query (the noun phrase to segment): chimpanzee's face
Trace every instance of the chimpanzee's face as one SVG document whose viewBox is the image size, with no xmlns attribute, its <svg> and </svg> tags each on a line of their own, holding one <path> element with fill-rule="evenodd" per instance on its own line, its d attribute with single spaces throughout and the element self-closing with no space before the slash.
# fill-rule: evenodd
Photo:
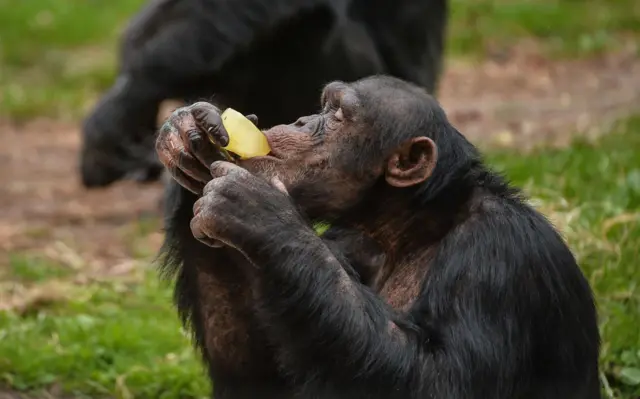
<svg viewBox="0 0 640 399">
<path fill-rule="evenodd" d="M 403 119 L 407 112 L 414 112 L 411 108 L 421 104 L 422 99 L 420 95 L 392 79 L 372 78 L 358 81 L 350 85 L 340 82 L 329 83 L 322 92 L 322 110 L 317 114 L 300 118 L 292 124 L 276 126 L 265 132 L 272 150 L 268 156 L 241 161 L 240 165 L 268 179 L 277 176 L 283 183 L 294 201 L 312 218 L 336 216 L 360 202 L 372 186 L 384 176 L 391 186 L 404 187 L 422 182 L 427 178 L 435 164 L 435 146 L 430 139 L 404 132 L 396 133 L 396 129 L 411 129 L 411 123 Z"/>
</svg>

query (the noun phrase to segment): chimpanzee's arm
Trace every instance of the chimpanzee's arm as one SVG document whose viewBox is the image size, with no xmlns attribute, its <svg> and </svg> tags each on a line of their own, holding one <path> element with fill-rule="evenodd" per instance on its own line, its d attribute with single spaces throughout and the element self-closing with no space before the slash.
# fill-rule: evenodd
<svg viewBox="0 0 640 399">
<path fill-rule="evenodd" d="M 300 230 L 293 228 L 274 230 L 263 247 L 247 255 L 257 267 L 247 269 L 252 276 L 260 317 L 271 339 L 279 343 L 282 366 L 310 384 L 314 390 L 321 389 L 310 382 L 315 379 L 323 387 L 340 387 L 340 394 L 349 394 L 345 390 L 352 387 L 355 397 L 366 397 L 363 392 L 387 392 L 395 394 L 413 392 L 421 377 L 421 365 L 424 355 L 420 335 L 403 328 L 408 324 L 369 288 L 351 279 L 338 259 L 324 242 L 310 229 Z"/>
<path fill-rule="evenodd" d="M 246 388 L 260 391 L 277 390 L 281 381 L 273 350 L 265 342 L 268 337 L 255 320 L 250 283 L 242 271 L 247 268 L 247 259 L 232 248 L 212 248 L 203 244 L 194 238 L 189 226 L 193 213 L 192 209 L 197 196 L 171 180 L 168 185 L 165 207 L 165 226 L 166 234 L 161 256 L 163 272 L 176 278 L 174 298 L 182 320 L 192 332 L 198 346 L 207 362 L 212 378 L 216 381 L 214 389 L 229 389 L 225 375 L 239 375 L 251 379 Z M 367 280 L 377 271 L 384 259 L 382 252 L 374 245 L 355 231 L 333 226 L 324 241 L 347 267 L 346 272 L 355 280 Z M 232 387 L 237 393 L 243 387 Z"/>
<path fill-rule="evenodd" d="M 446 236 L 429 267 L 429 278 L 409 317 L 401 316 L 388 306 L 384 300 L 366 287 L 349 279 L 336 257 L 311 229 L 279 227 L 270 231 L 261 248 L 246 253 L 256 267 L 247 269 L 253 279 L 261 316 L 271 338 L 279 343 L 285 367 L 303 380 L 316 382 L 313 389 L 339 387 L 342 394 L 347 387 L 354 388 L 353 397 L 422 397 L 433 389 L 445 389 L 454 397 L 514 397 L 518 391 L 536 387 L 512 386 L 506 382 L 518 381 L 518 376 L 534 374 L 519 356 L 532 350 L 533 332 L 543 335 L 553 326 L 542 323 L 534 328 L 536 320 L 558 321 L 569 316 L 567 305 L 587 292 L 583 287 L 570 294 L 563 294 L 561 281 L 576 280 L 579 275 L 568 251 L 553 233 L 538 221 L 526 222 L 514 227 L 506 219 L 497 223 L 490 218 L 479 218 Z M 588 318 L 588 313 L 574 314 L 576 328 L 580 328 L 580 318 Z M 471 387 L 487 387 L 491 391 L 470 393 Z M 486 381 L 506 381 L 498 390 Z M 539 223 L 540 231 L 530 230 L 529 223 Z M 563 334 L 569 333 L 554 331 L 554 340 Z M 547 235 L 537 243 L 532 237 Z M 569 339 L 562 345 L 574 345 Z M 569 273 L 563 278 L 556 273 Z"/>
<path fill-rule="evenodd" d="M 233 381 L 244 378 L 263 391 L 277 390 L 280 383 L 272 351 L 266 346 L 264 333 L 256 330 L 252 309 L 250 286 L 241 271 L 240 263 L 246 263 L 246 259 L 230 248 L 211 248 L 196 240 L 189 229 L 189 222 L 193 215 L 192 208 L 197 196 L 182 187 L 172 180 L 168 185 L 165 206 L 165 239 L 160 258 L 162 271 L 169 277 L 176 277 L 174 298 L 183 322 L 194 336 L 195 342 L 206 361 L 212 379 L 216 380 L 214 392 L 230 389 L 242 391 L 242 387 L 228 386 Z"/>
</svg>

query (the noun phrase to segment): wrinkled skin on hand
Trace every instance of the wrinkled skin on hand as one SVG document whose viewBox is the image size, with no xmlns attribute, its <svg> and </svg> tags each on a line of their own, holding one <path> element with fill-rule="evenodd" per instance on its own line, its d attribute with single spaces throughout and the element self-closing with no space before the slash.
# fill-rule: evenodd
<svg viewBox="0 0 640 399">
<path fill-rule="evenodd" d="M 175 180 L 185 188 L 196 194 L 201 194 L 205 184 L 212 179 L 209 169 L 213 162 L 224 159 L 221 153 L 209 139 L 210 137 L 221 146 L 226 146 L 229 141 L 229 136 L 222 123 L 219 109 L 210 103 L 198 102 L 190 106 L 179 108 L 169 117 L 160 130 L 156 143 L 156 150 L 160 159 Z M 257 125 L 259 119 L 254 115 L 246 115 L 247 118 Z"/>
<path fill-rule="evenodd" d="M 211 166 L 212 180 L 205 185 L 202 196 L 194 205 L 193 211 L 194 216 L 191 222 L 191 229 L 195 238 L 208 245 L 215 247 L 221 246 L 220 243 L 239 249 L 255 244 L 257 240 L 269 233 L 260 227 L 268 226 L 272 229 L 280 225 L 284 228 L 290 228 L 296 224 L 303 227 L 304 221 L 295 208 L 280 181 L 276 178 L 271 183 L 230 162 L 216 161 Z M 254 223 L 257 219 L 261 223 Z"/>
<path fill-rule="evenodd" d="M 229 135 L 222 123 L 219 109 L 208 103 L 200 102 L 176 110 L 162 127 L 156 145 L 160 160 L 167 168 L 175 180 L 184 187 L 194 193 L 202 196 L 194 205 L 194 217 L 191 223 L 192 232 L 197 239 L 206 244 L 213 247 L 229 246 L 237 248 L 241 242 L 261 235 L 260 226 L 267 225 L 273 227 L 277 222 L 292 223 L 301 218 L 289 198 L 283 183 L 275 175 L 269 182 L 230 162 L 221 161 L 224 157 L 209 139 L 209 136 L 222 147 L 229 143 Z M 261 220 L 260 224 L 248 224 L 248 214 L 254 220 Z M 258 122 L 256 115 L 246 115 L 256 126 Z"/>
</svg>

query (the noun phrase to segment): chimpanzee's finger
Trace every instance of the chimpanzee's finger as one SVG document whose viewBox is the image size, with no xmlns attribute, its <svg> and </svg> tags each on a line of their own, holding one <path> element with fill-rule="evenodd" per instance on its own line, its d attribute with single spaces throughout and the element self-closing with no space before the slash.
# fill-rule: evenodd
<svg viewBox="0 0 640 399">
<path fill-rule="evenodd" d="M 179 124 L 179 134 L 187 152 L 191 153 L 206 169 L 215 161 L 221 158 L 221 157 L 216 147 L 210 141 L 206 134 L 198 127 L 194 116 L 190 112 L 187 117 L 180 119 Z"/>
<path fill-rule="evenodd" d="M 201 237 L 196 237 L 200 242 L 204 243 L 204 244 L 213 248 L 221 248 L 225 246 L 225 244 L 220 241 L 205 236 Z"/>
<path fill-rule="evenodd" d="M 258 117 L 254 114 L 245 115 L 245 117 L 249 120 L 256 126 L 258 126 L 258 121 L 259 123 Z"/>
<path fill-rule="evenodd" d="M 189 152 L 193 154 L 199 161 L 203 165 L 207 168 L 214 162 L 221 159 L 222 157 L 219 151 L 209 139 L 205 133 L 200 130 L 190 130 L 186 135 L 185 145 L 188 146 Z"/>
<path fill-rule="evenodd" d="M 200 196 L 204 187 L 204 184 L 194 180 L 190 177 L 183 171 L 177 167 L 169 169 L 169 170 L 173 178 L 182 186 L 193 193 Z"/>
<path fill-rule="evenodd" d="M 213 178 L 218 178 L 220 177 L 234 175 L 248 176 L 251 174 L 245 169 L 241 168 L 241 167 L 230 162 L 222 161 L 217 161 L 212 163 L 210 167 L 210 173 Z"/>
<path fill-rule="evenodd" d="M 156 147 L 161 161 L 164 165 L 170 169 L 176 167 L 180 169 L 187 175 L 194 179 L 203 183 L 208 182 L 211 178 L 207 167 L 199 162 L 194 156 L 187 152 L 182 138 L 175 134 L 170 134 L 164 136 L 162 141 L 158 142 Z"/>
<path fill-rule="evenodd" d="M 156 138 L 155 147 L 157 152 L 163 151 L 166 145 L 166 141 L 169 140 L 170 136 L 174 135 L 178 135 L 178 130 L 173 122 L 174 115 L 172 114 L 164 123 L 159 130 L 158 134 Z"/>
<path fill-rule="evenodd" d="M 191 109 L 192 114 L 195 118 L 197 126 L 201 129 L 222 147 L 228 145 L 229 141 L 229 136 L 223 125 L 220 113 L 219 113 L 215 107 L 208 105 L 199 105 L 202 103 L 196 103 Z"/>
<path fill-rule="evenodd" d="M 177 158 L 177 165 L 185 174 L 202 183 L 205 183 L 212 179 L 207 168 L 198 160 L 192 155 L 184 150 L 178 153 Z"/>
<path fill-rule="evenodd" d="M 220 241 L 212 238 L 207 235 L 202 225 L 205 223 L 200 216 L 196 215 L 192 219 L 190 223 L 190 228 L 192 233 L 195 238 L 204 244 L 214 248 L 219 248 L 225 245 Z"/>
<path fill-rule="evenodd" d="M 171 123 L 168 120 L 161 128 L 156 139 L 155 148 L 160 161 L 167 169 L 171 170 L 177 166 L 176 160 L 174 156 L 176 147 L 181 147 L 179 135 L 175 126 Z"/>
</svg>

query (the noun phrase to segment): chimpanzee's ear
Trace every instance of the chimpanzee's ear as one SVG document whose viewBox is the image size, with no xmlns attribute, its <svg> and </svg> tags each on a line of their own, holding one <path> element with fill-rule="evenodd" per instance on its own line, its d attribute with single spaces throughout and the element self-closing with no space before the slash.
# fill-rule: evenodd
<svg viewBox="0 0 640 399">
<path fill-rule="evenodd" d="M 385 173 L 385 177 L 388 184 L 397 187 L 407 187 L 421 183 L 430 177 L 437 163 L 437 146 L 429 137 L 418 137 L 406 141 L 392 154 L 387 163 Z"/>
</svg>

